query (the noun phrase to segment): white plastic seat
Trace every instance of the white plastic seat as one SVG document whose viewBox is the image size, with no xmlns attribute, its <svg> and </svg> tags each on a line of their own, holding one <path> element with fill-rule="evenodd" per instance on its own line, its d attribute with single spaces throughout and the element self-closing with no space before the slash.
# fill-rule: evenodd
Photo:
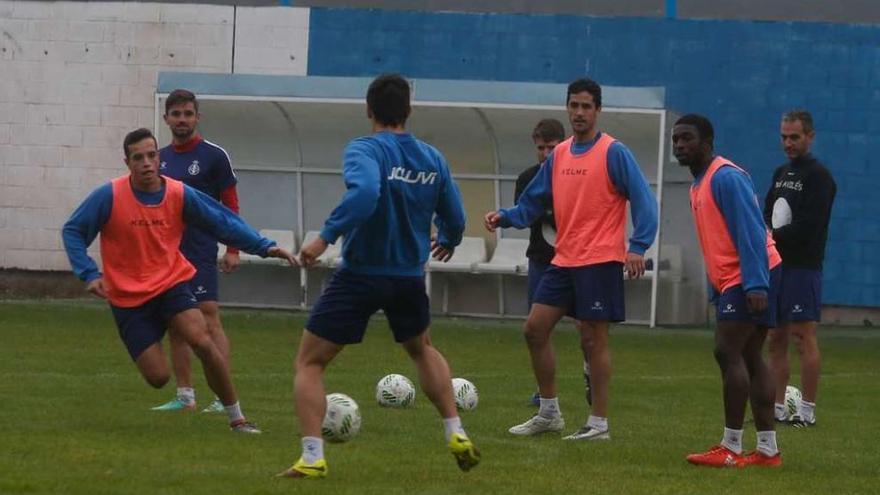
<svg viewBox="0 0 880 495">
<path fill-rule="evenodd" d="M 278 246 L 292 253 L 296 253 L 296 246 L 294 232 L 290 230 L 283 230 L 263 229 L 259 231 L 260 235 L 275 241 Z M 278 263 L 278 258 L 262 258 L 256 255 L 240 252 L 240 259 L 243 264 L 253 264 Z M 223 256 L 226 248 L 224 244 L 218 244 L 218 258 Z"/>
<path fill-rule="evenodd" d="M 511 274 L 527 274 L 528 270 L 528 260 L 526 257 L 526 251 L 530 242 L 526 239 L 508 238 L 501 238 L 496 246 L 495 250 L 489 262 L 484 262 L 476 263 L 475 270 L 480 273 Z"/>
<path fill-rule="evenodd" d="M 464 237 L 461 242 L 456 248 L 452 257 L 448 262 L 435 261 L 432 257 L 427 264 L 426 279 L 426 284 L 429 296 L 430 298 L 431 284 L 431 272 L 462 273 L 474 273 L 476 264 L 486 262 L 487 256 L 485 242 L 482 237 Z M 443 289 L 442 310 L 444 314 L 448 313 L 449 289 L 449 284 L 448 279 L 443 278 Z"/>
<path fill-rule="evenodd" d="M 436 272 L 450 272 L 469 273 L 473 272 L 476 264 L 487 261 L 487 255 L 484 238 L 478 237 L 464 237 L 459 246 L 456 247 L 453 257 L 447 262 L 443 262 L 432 259 L 428 261 L 428 270 Z"/>
</svg>

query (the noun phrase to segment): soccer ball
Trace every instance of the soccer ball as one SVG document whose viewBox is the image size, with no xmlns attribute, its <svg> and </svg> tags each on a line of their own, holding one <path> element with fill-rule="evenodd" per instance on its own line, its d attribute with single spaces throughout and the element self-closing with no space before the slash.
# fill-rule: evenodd
<svg viewBox="0 0 880 495">
<path fill-rule="evenodd" d="M 474 410 L 478 404 L 479 398 L 477 389 L 473 383 L 463 378 L 453 378 L 452 380 L 454 400 L 455 400 L 456 406 L 459 410 L 468 411 Z"/>
<path fill-rule="evenodd" d="M 376 399 L 380 406 L 386 407 L 403 408 L 410 406 L 414 402 L 415 396 L 415 388 L 412 382 L 405 376 L 398 374 L 389 374 L 381 379 L 377 384 L 376 389 Z"/>
<path fill-rule="evenodd" d="M 361 425 L 361 417 L 358 405 L 351 397 L 341 393 L 333 393 L 326 396 L 327 404 L 326 413 L 322 425 L 322 434 L 325 439 L 331 442 L 345 442 L 356 436 L 360 429 Z"/>
<path fill-rule="evenodd" d="M 797 413 L 802 397 L 802 392 L 797 388 L 790 385 L 786 387 L 784 402 L 787 415 L 790 416 Z"/>
</svg>

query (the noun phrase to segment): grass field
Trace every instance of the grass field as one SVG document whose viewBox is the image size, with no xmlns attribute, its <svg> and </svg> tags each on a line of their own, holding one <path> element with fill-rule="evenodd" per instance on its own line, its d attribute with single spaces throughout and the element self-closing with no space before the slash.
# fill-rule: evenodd
<svg viewBox="0 0 880 495">
<path fill-rule="evenodd" d="M 57 494 L 362 494 L 598 493 L 621 494 L 763 494 L 802 493 L 867 494 L 880 492 L 880 371 L 880 331 L 824 327 L 821 331 L 824 368 L 818 411 L 819 426 L 810 430 L 778 429 L 785 465 L 780 469 L 714 470 L 687 465 L 684 455 L 717 442 L 723 430 L 719 378 L 711 353 L 712 333 L 704 329 L 616 329 L 613 336 L 612 441 L 600 443 L 563 442 L 558 435 L 519 439 L 506 433 L 508 427 L 529 418 L 533 410 L 524 403 L 534 388 L 518 322 L 437 319 L 434 323 L 434 340 L 450 361 L 454 375 L 471 379 L 481 391 L 478 410 L 462 415 L 466 427 L 483 452 L 483 463 L 470 473 L 459 472 L 443 444 L 441 421 L 420 391 L 411 410 L 384 410 L 373 401 L 375 383 L 387 373 L 398 372 L 415 379 L 415 373 L 403 351 L 395 346 L 382 318 L 375 318 L 364 344 L 347 349 L 327 372 L 328 391 L 346 392 L 359 402 L 364 422 L 360 435 L 351 442 L 326 447 L 331 476 L 321 481 L 297 481 L 272 478 L 296 459 L 300 448 L 291 400 L 291 364 L 305 317 L 300 314 L 260 311 L 225 311 L 224 321 L 233 346 L 235 378 L 245 412 L 265 430 L 262 436 L 235 435 L 226 429 L 225 415 L 157 413 L 147 409 L 173 397 L 173 383 L 160 392 L 142 382 L 118 339 L 109 310 L 92 302 L 0 302 L 0 391 L 5 419 L 0 423 L 0 493 Z M 575 332 L 567 325 L 556 333 L 561 405 L 570 432 L 586 418 Z M 197 392 L 203 405 L 210 398 L 203 377 L 197 376 Z M 754 448 L 754 430 L 747 424 L 745 448 Z"/>
</svg>

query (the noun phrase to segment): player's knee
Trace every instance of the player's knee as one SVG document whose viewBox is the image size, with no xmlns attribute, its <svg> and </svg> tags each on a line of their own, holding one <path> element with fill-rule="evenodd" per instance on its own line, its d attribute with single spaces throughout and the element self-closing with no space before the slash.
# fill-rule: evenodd
<svg viewBox="0 0 880 495">
<path fill-rule="evenodd" d="M 527 320 L 524 325 L 523 330 L 523 335 L 527 343 L 538 343 L 547 342 L 549 335 L 549 331 L 542 325 L 531 320 Z"/>
<path fill-rule="evenodd" d="M 151 387 L 158 389 L 162 388 L 169 382 L 170 378 L 170 374 L 166 371 L 158 371 L 144 374 L 144 378 Z"/>
<path fill-rule="evenodd" d="M 771 350 L 778 349 L 784 346 L 788 346 L 788 337 L 786 333 L 779 329 L 774 329 L 776 330 L 769 331 L 767 340 L 768 346 Z"/>
<path fill-rule="evenodd" d="M 297 374 L 301 373 L 310 369 L 323 369 L 327 365 L 320 360 L 313 356 L 306 356 L 298 355 L 294 362 L 294 372 Z"/>
<path fill-rule="evenodd" d="M 718 346 L 715 347 L 713 352 L 715 359 L 722 371 L 727 369 L 732 363 L 734 359 L 733 354 L 730 349 L 724 346 Z"/>
<path fill-rule="evenodd" d="M 188 342 L 193 351 L 198 357 L 203 358 L 214 350 L 215 347 L 213 342 L 207 332 L 200 332 L 200 333 L 191 337 Z"/>
<path fill-rule="evenodd" d="M 420 336 L 406 341 L 402 343 L 404 349 L 413 360 L 418 360 L 422 358 L 431 346 L 430 342 Z"/>
</svg>

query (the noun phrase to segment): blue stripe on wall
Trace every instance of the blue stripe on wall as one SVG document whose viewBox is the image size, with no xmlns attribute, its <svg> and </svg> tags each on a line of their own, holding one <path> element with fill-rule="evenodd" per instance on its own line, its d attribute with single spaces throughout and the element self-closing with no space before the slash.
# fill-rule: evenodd
<svg viewBox="0 0 880 495">
<path fill-rule="evenodd" d="M 716 149 L 751 170 L 760 197 L 766 193 L 772 172 L 784 159 L 778 144 L 778 124 L 781 113 L 793 107 L 806 107 L 813 112 L 818 134 L 814 153 L 827 161 L 838 182 L 839 198 L 834 210 L 826 263 L 825 303 L 880 307 L 880 259 L 872 255 L 880 245 L 880 219 L 874 214 L 880 207 L 874 188 L 880 181 L 880 167 L 869 167 L 869 157 L 880 155 L 880 32 L 879 26 L 808 23 L 673 20 L 653 18 L 609 18 L 539 15 L 435 13 L 321 9 L 312 8 L 310 26 L 309 75 L 346 76 L 370 76 L 393 70 L 415 78 L 548 82 L 565 83 L 586 74 L 609 86 L 665 86 L 668 109 L 706 114 L 716 125 Z"/>
<path fill-rule="evenodd" d="M 677 0 L 666 0 L 666 17 L 669 19 L 673 19 L 677 17 Z"/>
</svg>

